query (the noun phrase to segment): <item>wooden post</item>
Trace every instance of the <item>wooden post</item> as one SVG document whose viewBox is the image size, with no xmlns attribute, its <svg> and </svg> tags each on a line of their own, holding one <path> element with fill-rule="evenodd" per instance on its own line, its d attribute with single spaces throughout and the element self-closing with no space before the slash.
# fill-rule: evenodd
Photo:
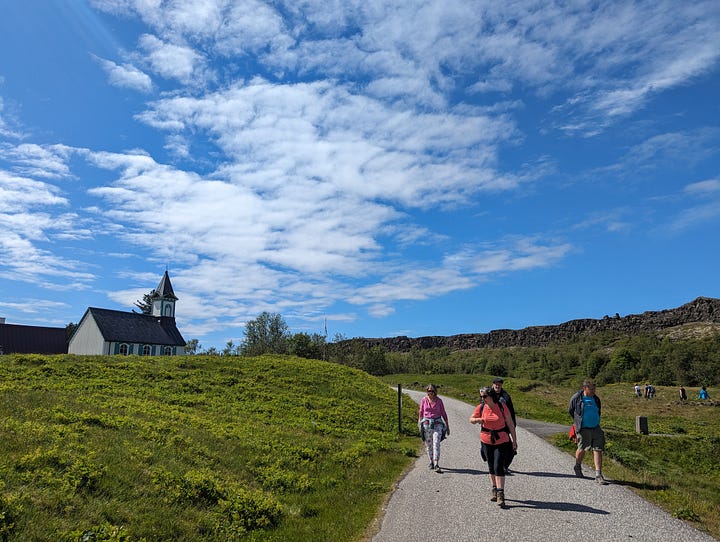
<svg viewBox="0 0 720 542">
<path fill-rule="evenodd" d="M 398 396 L 398 432 L 402 434 L 402 388 L 401 384 L 397 384 Z"/>
<path fill-rule="evenodd" d="M 643 416 L 636 416 L 636 432 L 638 433 L 647 435 L 649 433 L 648 426 L 647 417 Z"/>
</svg>

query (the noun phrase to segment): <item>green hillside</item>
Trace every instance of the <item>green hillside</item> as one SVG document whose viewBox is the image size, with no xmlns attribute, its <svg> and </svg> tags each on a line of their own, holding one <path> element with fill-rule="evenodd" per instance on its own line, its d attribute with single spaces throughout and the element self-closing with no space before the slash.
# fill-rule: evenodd
<svg viewBox="0 0 720 542">
<path fill-rule="evenodd" d="M 396 392 L 361 371 L 334 364 L 289 357 L 100 357 L 13 355 L 0 357 L 0 540 L 223 540 L 333 541 L 359 539 L 378 511 L 382 500 L 417 452 L 415 405 L 404 404 L 403 435 L 398 435 Z"/>
</svg>

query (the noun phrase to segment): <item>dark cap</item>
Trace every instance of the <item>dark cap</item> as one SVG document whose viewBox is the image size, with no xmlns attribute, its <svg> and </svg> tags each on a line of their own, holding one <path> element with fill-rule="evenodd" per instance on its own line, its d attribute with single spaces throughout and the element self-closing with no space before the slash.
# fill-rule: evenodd
<svg viewBox="0 0 720 542">
<path fill-rule="evenodd" d="M 493 381 L 493 383 L 500 383 L 502 384 L 504 382 L 502 378 L 498 377 L 496 377 Z"/>
</svg>

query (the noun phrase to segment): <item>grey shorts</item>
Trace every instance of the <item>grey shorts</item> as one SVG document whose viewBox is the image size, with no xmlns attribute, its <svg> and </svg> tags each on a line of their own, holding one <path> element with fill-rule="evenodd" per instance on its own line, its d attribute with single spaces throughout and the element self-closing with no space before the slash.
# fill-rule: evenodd
<svg viewBox="0 0 720 542">
<path fill-rule="evenodd" d="M 603 451 L 605 446 L 605 436 L 603 431 L 599 426 L 591 428 L 581 428 L 580 432 L 576 435 L 578 436 L 577 445 L 578 449 L 599 451 Z"/>
</svg>

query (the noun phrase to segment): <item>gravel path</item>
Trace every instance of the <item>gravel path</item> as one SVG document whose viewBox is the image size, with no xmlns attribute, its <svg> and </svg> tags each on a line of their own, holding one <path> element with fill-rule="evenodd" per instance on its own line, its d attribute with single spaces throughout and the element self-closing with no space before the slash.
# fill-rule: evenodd
<svg viewBox="0 0 720 542">
<path fill-rule="evenodd" d="M 676 519 L 619 484 L 601 486 L 595 483 L 590 470 L 585 471 L 587 479 L 576 478 L 573 473 L 574 459 L 526 429 L 530 420 L 520 420 L 518 424 L 518 453 L 512 465 L 513 475 L 506 477 L 506 509 L 489 500 L 491 486 L 485 463 L 480 459 L 479 428 L 468 422 L 473 407 L 454 399 L 443 397 L 451 426 L 451 435 L 442 443 L 440 464 L 444 472 L 439 474 L 429 470 L 427 457 L 423 455 L 398 485 L 386 506 L 379 530 L 372 538 L 372 542 L 423 542 L 433 539 L 455 542 L 475 542 L 484 538 L 486 533 L 497 539 L 517 541 L 556 540 L 586 542 L 590 540 L 614 541 L 638 539 L 653 541 L 711 542 L 715 539 Z M 414 400 L 418 402 L 425 392 L 405 391 Z"/>
</svg>

